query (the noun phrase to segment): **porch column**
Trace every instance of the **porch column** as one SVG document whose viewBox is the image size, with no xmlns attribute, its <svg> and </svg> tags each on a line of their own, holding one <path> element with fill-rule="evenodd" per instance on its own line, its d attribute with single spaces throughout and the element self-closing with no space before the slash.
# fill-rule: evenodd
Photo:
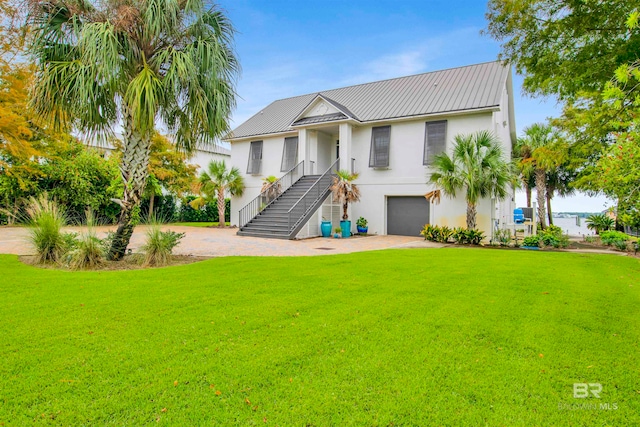
<svg viewBox="0 0 640 427">
<path fill-rule="evenodd" d="M 339 152 L 340 158 L 339 169 L 351 172 L 351 168 L 352 148 L 352 126 L 348 123 L 341 123 L 339 129 Z M 355 226 L 355 221 L 351 218 L 352 212 L 351 204 L 349 204 L 347 214 L 352 222 L 352 230 Z M 340 210 L 340 216 L 342 219 L 342 207 Z"/>
<path fill-rule="evenodd" d="M 309 154 L 309 150 L 308 133 L 307 129 L 299 129 L 298 134 L 299 139 L 298 146 L 298 161 L 304 161 L 304 174 L 308 176 L 311 172 L 310 169 Z"/>
<path fill-rule="evenodd" d="M 339 129 L 339 146 L 340 164 L 339 166 L 341 170 L 343 169 L 351 171 L 352 143 L 352 128 L 351 124 L 347 123 L 341 123 Z"/>
</svg>

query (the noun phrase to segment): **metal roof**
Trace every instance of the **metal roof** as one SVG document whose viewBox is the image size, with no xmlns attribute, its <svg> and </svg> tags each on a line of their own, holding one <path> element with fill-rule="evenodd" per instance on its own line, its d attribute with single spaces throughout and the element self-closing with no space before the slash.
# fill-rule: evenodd
<svg viewBox="0 0 640 427">
<path fill-rule="evenodd" d="M 497 61 L 363 84 L 309 94 L 275 101 L 236 128 L 226 139 L 230 140 L 240 138 L 291 131 L 292 122 L 319 95 L 350 113 L 355 120 L 366 122 L 476 109 L 498 106 L 509 72 L 509 67 Z"/>
<path fill-rule="evenodd" d="M 346 115 L 340 112 L 336 113 L 328 114 L 321 116 L 312 116 L 303 118 L 296 121 L 291 126 L 299 126 L 309 124 L 325 122 L 332 121 L 348 119 Z"/>
</svg>

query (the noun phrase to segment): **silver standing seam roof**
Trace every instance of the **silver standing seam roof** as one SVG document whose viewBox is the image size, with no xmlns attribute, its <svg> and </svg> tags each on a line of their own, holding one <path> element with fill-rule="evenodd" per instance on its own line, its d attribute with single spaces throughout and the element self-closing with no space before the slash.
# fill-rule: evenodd
<svg viewBox="0 0 640 427">
<path fill-rule="evenodd" d="M 225 139 L 230 140 L 290 131 L 293 120 L 319 95 L 348 113 L 356 120 L 363 123 L 441 113 L 471 110 L 498 106 L 509 74 L 509 65 L 505 65 L 498 61 L 490 62 L 386 80 L 313 93 L 275 101 L 234 129 Z M 297 120 L 296 125 L 314 123 L 311 121 Z M 336 115 L 335 120 L 345 119 Z"/>
</svg>

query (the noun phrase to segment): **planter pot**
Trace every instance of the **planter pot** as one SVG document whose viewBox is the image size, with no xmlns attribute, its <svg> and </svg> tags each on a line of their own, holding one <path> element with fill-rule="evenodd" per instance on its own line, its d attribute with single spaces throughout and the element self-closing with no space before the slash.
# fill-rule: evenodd
<svg viewBox="0 0 640 427">
<path fill-rule="evenodd" d="M 531 250 L 539 250 L 540 248 L 536 246 L 537 247 L 525 246 L 521 246 L 522 249 Z"/>
<path fill-rule="evenodd" d="M 351 221 L 349 220 L 342 220 L 340 223 L 340 227 L 342 231 L 342 236 L 343 238 L 347 238 L 351 236 Z"/>
<path fill-rule="evenodd" d="M 357 226 L 357 230 L 359 234 L 367 234 L 368 230 L 368 226 L 366 227 Z"/>
<path fill-rule="evenodd" d="M 337 238 L 341 238 L 341 235 L 338 233 L 336 233 L 332 236 L 337 239 Z"/>
<path fill-rule="evenodd" d="M 321 226 L 321 231 L 322 237 L 331 237 L 331 231 L 332 225 L 331 221 L 322 221 Z"/>
</svg>

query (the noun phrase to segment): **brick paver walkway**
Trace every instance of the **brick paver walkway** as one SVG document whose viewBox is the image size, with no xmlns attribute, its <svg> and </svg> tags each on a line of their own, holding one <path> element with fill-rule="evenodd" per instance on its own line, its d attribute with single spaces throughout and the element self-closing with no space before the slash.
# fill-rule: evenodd
<svg viewBox="0 0 640 427">
<path fill-rule="evenodd" d="M 212 256 L 307 256 L 357 252 L 392 248 L 411 247 L 441 247 L 442 245 L 426 242 L 422 237 L 394 236 L 382 236 L 354 237 L 346 239 L 316 238 L 296 241 L 273 239 L 265 239 L 235 235 L 237 229 L 218 229 L 168 225 L 163 228 L 186 233 L 184 237 L 174 253 L 183 255 Z M 33 250 L 27 241 L 28 229 L 23 227 L 0 227 L 0 253 L 24 255 L 33 254 Z M 135 252 L 143 243 L 145 226 L 137 226 L 129 247 Z M 99 236 L 103 236 L 115 227 L 97 227 Z M 82 228 L 70 227 L 70 231 L 80 231 Z"/>
</svg>

